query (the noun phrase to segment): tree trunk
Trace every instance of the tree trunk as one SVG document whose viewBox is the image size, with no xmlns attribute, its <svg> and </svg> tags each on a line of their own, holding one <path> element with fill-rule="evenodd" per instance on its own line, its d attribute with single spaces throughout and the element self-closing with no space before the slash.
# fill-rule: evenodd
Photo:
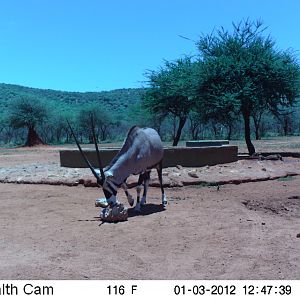
<svg viewBox="0 0 300 300">
<path fill-rule="evenodd" d="M 101 140 L 104 141 L 107 139 L 108 135 L 108 131 L 109 127 L 106 125 L 104 125 L 100 127 L 101 135 Z"/>
<path fill-rule="evenodd" d="M 261 138 L 259 133 L 259 129 L 256 125 L 255 127 L 255 138 L 256 140 L 260 140 Z"/>
<path fill-rule="evenodd" d="M 227 133 L 227 139 L 230 140 L 231 140 L 232 132 L 232 125 L 230 124 L 228 124 L 227 129 L 228 130 Z"/>
<path fill-rule="evenodd" d="M 288 116 L 284 116 L 283 124 L 284 136 L 287 136 L 289 131 L 289 127 Z"/>
<path fill-rule="evenodd" d="M 175 135 L 173 142 L 173 146 L 177 146 L 180 139 L 181 133 L 184 126 L 187 118 L 185 117 L 180 117 L 179 122 L 178 128 L 176 133 L 176 137 Z"/>
<path fill-rule="evenodd" d="M 243 112 L 244 123 L 245 137 L 245 141 L 248 149 L 249 155 L 253 155 L 255 153 L 255 149 L 254 146 L 251 141 L 251 137 L 250 122 L 250 114 L 246 111 L 247 112 Z"/>
<path fill-rule="evenodd" d="M 198 138 L 200 130 L 200 126 L 201 126 L 200 122 L 198 120 L 194 120 L 191 116 L 189 119 L 189 130 L 191 137 L 192 140 L 196 140 L 200 139 Z"/>
<path fill-rule="evenodd" d="M 192 129 L 192 140 L 198 140 L 199 138 L 199 127 L 196 127 Z"/>
<path fill-rule="evenodd" d="M 29 128 L 28 126 L 28 131 L 27 142 L 26 140 L 25 146 L 29 146 L 30 147 L 39 145 L 43 145 L 45 144 L 42 140 L 38 135 L 35 130 L 34 126 L 30 126 Z"/>
<path fill-rule="evenodd" d="M 261 139 L 260 132 L 260 122 L 261 118 L 259 118 L 253 117 L 254 124 L 255 130 L 255 138 L 256 140 L 260 140 Z"/>
<path fill-rule="evenodd" d="M 217 125 L 213 123 L 212 126 L 214 134 L 214 138 L 217 139 L 218 131 Z"/>
</svg>

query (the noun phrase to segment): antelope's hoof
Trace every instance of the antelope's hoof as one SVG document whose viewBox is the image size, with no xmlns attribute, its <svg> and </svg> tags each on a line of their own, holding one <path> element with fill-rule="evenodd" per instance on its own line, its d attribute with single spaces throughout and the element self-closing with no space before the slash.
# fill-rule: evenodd
<svg viewBox="0 0 300 300">
<path fill-rule="evenodd" d="M 139 203 L 137 203 L 134 209 L 135 213 L 139 213 L 137 214 L 141 213 L 141 204 Z"/>
<path fill-rule="evenodd" d="M 147 197 L 143 196 L 141 202 L 140 201 L 141 207 L 145 206 L 146 202 L 146 198 Z"/>
<path fill-rule="evenodd" d="M 134 199 L 130 194 L 128 197 L 128 202 L 131 207 L 134 205 Z"/>
<path fill-rule="evenodd" d="M 162 204 L 163 208 L 167 208 L 166 207 L 168 203 L 167 199 L 165 195 L 163 195 L 162 200 Z"/>
<path fill-rule="evenodd" d="M 109 205 L 106 199 L 107 198 L 98 198 L 97 200 L 96 198 L 95 205 L 96 207 L 107 208 Z"/>
</svg>

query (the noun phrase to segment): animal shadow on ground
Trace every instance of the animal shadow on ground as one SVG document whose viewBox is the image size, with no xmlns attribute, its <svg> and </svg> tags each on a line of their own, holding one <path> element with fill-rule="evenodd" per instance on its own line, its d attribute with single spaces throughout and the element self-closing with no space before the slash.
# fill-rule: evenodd
<svg viewBox="0 0 300 300">
<path fill-rule="evenodd" d="M 163 204 L 144 204 L 146 205 L 142 207 L 141 212 L 137 212 L 133 209 L 135 208 L 129 208 L 128 211 L 128 218 L 131 218 L 137 216 L 145 216 L 165 211 L 165 208 L 161 205 Z M 91 222 L 95 221 L 98 222 L 100 221 L 101 223 L 101 218 L 99 217 L 95 217 L 92 219 L 79 219 L 76 221 L 82 222 L 82 221 L 87 222 Z"/>
<path fill-rule="evenodd" d="M 165 211 L 165 209 L 162 204 L 146 204 L 141 208 L 141 212 L 137 212 L 133 209 L 135 208 L 129 208 L 128 211 L 128 218 L 129 218 L 137 216 L 145 216 L 160 212 Z"/>
</svg>

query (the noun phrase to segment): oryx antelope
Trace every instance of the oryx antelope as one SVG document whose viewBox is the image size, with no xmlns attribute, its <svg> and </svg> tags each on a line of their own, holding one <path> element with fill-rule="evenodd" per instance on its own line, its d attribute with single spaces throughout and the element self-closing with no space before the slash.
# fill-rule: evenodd
<svg viewBox="0 0 300 300">
<path fill-rule="evenodd" d="M 72 134 L 83 158 L 96 178 L 98 185 L 103 188 L 105 199 L 96 199 L 96 205 L 104 208 L 109 207 L 113 207 L 119 203 L 116 196 L 118 188 L 122 187 L 124 190 L 130 205 L 133 206 L 134 201 L 133 197 L 129 194 L 126 180 L 131 174 L 140 176 L 136 185 L 137 195 L 137 202 L 134 210 L 139 212 L 142 206 L 146 203 L 146 199 L 150 176 L 151 169 L 155 168 L 157 169 L 160 186 L 162 194 L 162 204 L 164 208 L 167 202 L 162 182 L 162 170 L 163 146 L 159 135 L 153 128 L 140 128 L 136 126 L 132 127 L 129 131 L 121 149 L 106 168 L 103 171 L 100 154 L 96 140 L 93 120 L 92 122 L 92 130 L 99 166 L 99 171 L 94 168 L 88 160 L 81 148 L 81 147 L 70 124 L 69 125 Z M 140 201 L 140 195 L 142 187 L 144 187 L 142 199 Z"/>
</svg>

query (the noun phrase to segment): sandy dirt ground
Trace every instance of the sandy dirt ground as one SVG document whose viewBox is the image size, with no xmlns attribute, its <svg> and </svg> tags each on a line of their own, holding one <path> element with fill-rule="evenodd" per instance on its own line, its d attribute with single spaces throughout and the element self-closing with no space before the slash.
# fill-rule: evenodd
<svg viewBox="0 0 300 300">
<path fill-rule="evenodd" d="M 273 181 L 268 176 L 263 181 L 238 184 L 226 184 L 218 186 L 206 186 L 196 183 L 166 188 L 166 192 L 169 203 L 165 211 L 160 204 L 161 195 L 159 188 L 150 187 L 147 205 L 139 216 L 130 208 L 128 221 L 114 224 L 106 223 L 102 224 L 99 218 L 100 209 L 94 206 L 95 199 L 102 196 L 101 190 L 92 187 L 39 184 L 0 183 L 0 279 L 296 279 L 300 280 L 300 176 L 296 176 L 300 161 L 290 159 L 285 162 L 276 161 L 236 163 L 193 170 L 177 169 L 177 173 L 186 173 L 186 177 L 194 181 L 209 172 L 214 179 L 218 174 L 229 179 L 230 174 L 235 178 L 250 178 L 253 170 L 260 170 L 262 174 L 266 173 L 273 174 Z M 0 149 L 0 171 L 11 179 L 34 165 L 38 168 L 57 164 L 58 155 L 56 147 L 43 149 L 22 149 L 18 150 Z M 292 169 L 292 176 L 278 178 L 277 174 L 282 175 Z M 120 190 L 120 201 L 126 202 L 123 194 Z M 175 170 L 164 170 L 173 174 Z M 71 176 L 64 174 L 69 181 Z"/>
</svg>

